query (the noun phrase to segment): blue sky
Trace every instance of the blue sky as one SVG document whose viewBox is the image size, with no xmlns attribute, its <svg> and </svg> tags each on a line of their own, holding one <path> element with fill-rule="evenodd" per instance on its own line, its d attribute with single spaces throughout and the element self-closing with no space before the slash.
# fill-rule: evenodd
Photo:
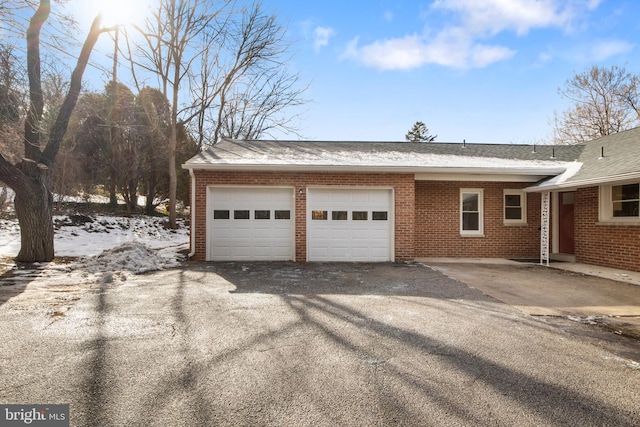
<svg viewBox="0 0 640 427">
<path fill-rule="evenodd" d="M 429 1 L 399 0 L 297 2 L 281 0 L 265 0 L 263 4 L 288 25 L 290 37 L 296 41 L 295 69 L 312 84 L 307 96 L 310 100 L 302 127 L 304 136 L 319 140 L 401 140 L 415 121 L 424 121 L 440 142 L 527 143 L 550 142 L 553 113 L 568 107 L 557 93 L 557 88 L 575 74 L 595 65 L 602 66 L 619 65 L 639 74 L 640 2 L 633 0 L 448 0 Z"/>
<path fill-rule="evenodd" d="M 311 85 L 306 96 L 310 101 L 299 125 L 304 138 L 319 140 L 401 140 L 415 121 L 423 121 L 440 142 L 519 143 L 551 143 L 553 113 L 570 105 L 557 94 L 557 88 L 574 75 L 595 65 L 607 67 L 617 64 L 639 75 L 640 2 L 636 0 L 442 0 L 428 1 L 406 0 L 319 0 L 313 1 L 263 0 L 264 9 L 275 14 L 288 29 L 287 37 L 293 42 L 294 57 L 289 66 Z"/>
</svg>

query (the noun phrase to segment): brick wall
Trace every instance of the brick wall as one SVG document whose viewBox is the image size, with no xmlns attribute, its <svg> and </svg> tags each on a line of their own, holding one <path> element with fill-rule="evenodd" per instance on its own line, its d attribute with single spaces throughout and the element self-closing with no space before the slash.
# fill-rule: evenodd
<svg viewBox="0 0 640 427">
<path fill-rule="evenodd" d="M 577 190 L 574 205 L 575 220 L 574 225 L 576 262 L 580 262 L 636 271 L 640 271 L 640 226 L 616 225 L 599 224 L 598 208 L 599 204 L 599 187 L 590 187 Z"/>
<path fill-rule="evenodd" d="M 511 258 L 538 258 L 540 253 L 540 194 L 527 194 L 527 225 L 503 225 L 503 189 L 522 189 L 528 185 L 524 183 L 470 182 L 417 181 L 415 185 L 416 189 L 415 202 L 415 257 L 488 257 Z M 484 190 L 484 237 L 460 236 L 460 192 L 461 188 L 476 188 Z"/>
<path fill-rule="evenodd" d="M 295 188 L 295 261 L 306 261 L 306 204 L 307 186 L 344 186 L 393 187 L 395 191 L 395 256 L 397 261 L 412 259 L 414 255 L 414 176 L 409 174 L 320 173 L 280 172 L 255 172 L 209 171 L 196 170 L 196 200 L 192 205 L 196 214 L 195 227 L 196 231 L 191 237 L 195 242 L 196 249 L 194 259 L 201 260 L 206 259 L 206 194 L 208 185 L 247 185 L 290 186 Z"/>
</svg>

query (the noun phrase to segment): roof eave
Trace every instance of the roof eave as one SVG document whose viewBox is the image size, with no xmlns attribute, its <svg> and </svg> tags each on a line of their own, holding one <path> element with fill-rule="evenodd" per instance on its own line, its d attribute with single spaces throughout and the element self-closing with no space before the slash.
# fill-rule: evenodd
<svg viewBox="0 0 640 427">
<path fill-rule="evenodd" d="M 633 180 L 640 180 L 640 171 L 610 176 L 571 181 L 550 185 L 541 184 L 525 188 L 525 192 L 542 192 L 558 190 L 569 190 L 587 187 L 591 187 L 600 185 Z"/>
<path fill-rule="evenodd" d="M 244 171 L 293 171 L 297 172 L 304 171 L 319 172 L 317 171 L 329 172 L 333 171 L 340 172 L 391 173 L 405 173 L 410 174 L 423 173 L 470 174 L 503 175 L 549 176 L 553 176 L 563 173 L 567 168 L 563 166 L 543 167 L 510 167 L 506 168 L 488 167 L 458 167 L 436 166 L 393 166 L 327 165 L 273 164 L 268 165 L 262 164 L 198 163 L 187 163 L 182 165 L 182 169 L 195 170 Z"/>
</svg>

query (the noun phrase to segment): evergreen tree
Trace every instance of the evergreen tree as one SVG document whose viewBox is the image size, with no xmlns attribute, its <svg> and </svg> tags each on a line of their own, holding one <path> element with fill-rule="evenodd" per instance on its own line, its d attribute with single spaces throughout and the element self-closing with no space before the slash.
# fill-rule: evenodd
<svg viewBox="0 0 640 427">
<path fill-rule="evenodd" d="M 411 130 L 407 133 L 405 137 L 407 141 L 416 143 L 423 142 L 433 142 L 437 137 L 437 135 L 430 135 L 429 130 L 425 124 L 421 121 L 417 121 L 413 126 Z"/>
</svg>

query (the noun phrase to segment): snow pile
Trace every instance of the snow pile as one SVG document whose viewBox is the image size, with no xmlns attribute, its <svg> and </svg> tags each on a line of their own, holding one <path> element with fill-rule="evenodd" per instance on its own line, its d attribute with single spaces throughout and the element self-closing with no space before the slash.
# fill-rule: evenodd
<svg viewBox="0 0 640 427">
<path fill-rule="evenodd" d="M 84 270 L 90 273 L 100 273 L 107 274 L 115 272 L 130 272 L 135 274 L 139 274 L 150 271 L 160 270 L 177 266 L 178 262 L 175 258 L 173 259 L 162 257 L 161 255 L 144 244 L 139 242 L 128 242 L 107 250 L 96 256 L 83 258 L 75 263 L 74 268 Z"/>
<path fill-rule="evenodd" d="M 183 219 L 179 218 L 177 231 L 166 228 L 166 218 L 142 216 L 123 217 L 103 215 L 88 216 L 82 215 L 55 215 L 54 219 L 55 229 L 54 244 L 56 256 L 75 257 L 98 255 L 105 251 L 126 243 L 133 241 L 143 244 L 152 249 L 159 249 L 169 257 L 175 258 L 180 251 L 187 250 L 189 241 L 188 228 Z M 20 249 L 20 230 L 17 219 L 0 220 L 0 257 L 15 257 Z"/>
</svg>

